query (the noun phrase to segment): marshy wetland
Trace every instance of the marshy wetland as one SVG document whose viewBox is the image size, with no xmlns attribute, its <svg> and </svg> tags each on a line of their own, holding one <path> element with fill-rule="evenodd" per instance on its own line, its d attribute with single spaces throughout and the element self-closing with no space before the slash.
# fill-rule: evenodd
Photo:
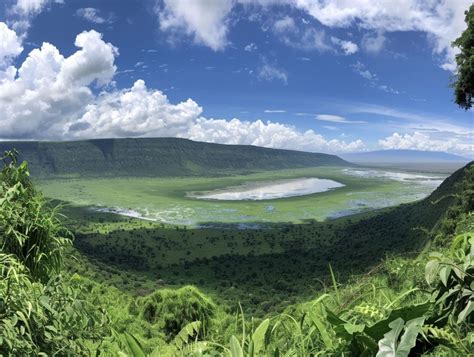
<svg viewBox="0 0 474 357">
<path fill-rule="evenodd" d="M 267 223 L 286 222 L 299 223 L 309 220 L 321 221 L 396 205 L 422 199 L 431 193 L 441 182 L 445 176 L 441 174 L 418 173 L 357 167 L 316 167 L 311 168 L 288 170 L 273 170 L 249 174 L 214 177 L 179 177 L 154 179 L 149 177 L 135 178 L 126 177 L 110 179 L 93 178 L 39 181 L 39 185 L 47 197 L 57 199 L 94 210 L 171 224 L 194 226 L 208 226 L 214 224 L 228 223 L 245 224 L 240 227 L 256 227 L 245 223 Z"/>
</svg>

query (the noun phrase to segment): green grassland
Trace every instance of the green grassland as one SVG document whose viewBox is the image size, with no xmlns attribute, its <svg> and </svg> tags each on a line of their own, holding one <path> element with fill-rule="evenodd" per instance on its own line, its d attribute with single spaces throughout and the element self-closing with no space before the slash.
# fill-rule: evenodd
<svg viewBox="0 0 474 357">
<path fill-rule="evenodd" d="M 195 285 L 227 306 L 235 307 L 238 301 L 242 302 L 251 313 L 260 315 L 272 311 L 277 311 L 293 303 L 307 299 L 325 287 L 328 277 L 328 264 L 332 264 L 338 276 L 344 279 L 352 274 L 366 271 L 389 255 L 413 253 L 421 250 L 427 238 L 426 230 L 430 230 L 437 222 L 450 201 L 449 198 L 433 204 L 446 185 L 442 185 L 429 199 L 410 204 L 325 221 L 309 220 L 297 223 L 285 222 L 269 222 L 254 229 L 238 229 L 233 225 L 218 224 L 205 227 L 179 226 L 121 216 L 115 214 L 91 211 L 87 206 L 66 206 L 63 213 L 69 217 L 68 226 L 76 233 L 75 246 L 82 254 L 79 263 L 72 266 L 73 271 L 113 285 L 133 295 L 145 294 L 157 288 Z M 365 182 L 359 178 L 339 174 L 337 178 L 348 185 L 340 190 L 358 189 L 383 190 L 392 195 L 395 183 L 378 180 Z M 206 189 L 211 181 L 214 188 L 217 182 L 226 187 L 233 178 L 214 180 L 201 178 L 154 181 L 154 186 L 179 188 L 183 180 L 200 183 L 186 189 Z M 315 205 L 320 195 L 328 201 L 334 200 L 331 195 L 338 194 L 336 190 L 329 193 L 311 195 L 305 198 L 279 200 L 290 209 L 298 209 L 302 202 Z M 117 200 L 122 194 L 133 199 L 133 195 L 126 191 L 127 183 L 136 183 L 136 189 L 151 190 L 143 183 L 153 181 L 141 179 L 117 179 L 125 185 L 116 191 Z M 305 169 L 300 174 L 308 175 L 317 173 L 321 176 L 334 178 L 339 169 L 334 168 L 330 170 Z M 293 177 L 294 171 L 281 171 L 251 176 L 263 180 L 269 177 Z M 98 195 L 108 189 L 97 185 Z M 245 177 L 236 177 L 237 182 Z M 48 186 L 43 186 L 48 195 Z M 112 200 L 115 195 L 108 193 Z M 57 187 L 54 181 L 51 187 Z"/>
<path fill-rule="evenodd" d="M 38 180 L 38 185 L 48 197 L 82 206 L 99 206 L 136 211 L 142 215 L 163 222 L 190 226 L 225 223 L 286 222 L 300 223 L 306 220 L 315 220 L 322 221 L 329 217 L 349 214 L 409 202 L 423 197 L 429 194 L 433 188 L 419 184 L 378 178 L 362 178 L 344 173 L 344 167 L 319 167 L 300 169 L 273 170 L 244 175 L 237 175 L 218 177 L 182 177 L 164 178 L 122 177 L 116 178 L 56 179 Z M 257 182 L 304 177 L 312 177 L 335 180 L 345 185 L 344 187 L 316 194 L 282 199 L 258 201 L 221 201 L 196 199 L 186 196 L 191 191 L 208 191 L 242 184 L 248 182 Z"/>
</svg>

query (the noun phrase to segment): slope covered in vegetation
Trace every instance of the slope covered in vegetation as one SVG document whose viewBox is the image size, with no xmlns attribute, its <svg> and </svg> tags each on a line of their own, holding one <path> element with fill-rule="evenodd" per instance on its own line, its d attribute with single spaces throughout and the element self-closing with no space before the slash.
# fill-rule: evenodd
<svg viewBox="0 0 474 357">
<path fill-rule="evenodd" d="M 93 267 L 95 279 L 111 283 L 125 291 L 138 291 L 142 293 L 163 286 L 179 287 L 185 284 L 193 284 L 213 294 L 230 305 L 239 300 L 251 313 L 261 316 L 269 312 L 280 311 L 286 306 L 310 297 L 323 286 L 329 277 L 328 264 L 332 265 L 339 279 L 346 280 L 351 274 L 367 272 L 388 255 L 417 254 L 430 238 L 430 233 L 462 188 L 458 185 L 463 179 L 463 170 L 459 170 L 448 179 L 430 196 L 424 200 L 383 210 L 320 222 L 314 221 L 299 224 L 275 223 L 252 229 L 240 229 L 234 225 L 220 225 L 203 228 L 165 226 L 158 222 L 152 222 L 99 213 L 85 209 L 68 208 L 66 213 L 70 218 L 69 226 L 76 232 L 75 247 L 94 263 L 72 267 L 81 274 Z M 140 278 L 130 278 L 128 272 Z"/>
<path fill-rule="evenodd" d="M 197 175 L 206 176 L 235 171 L 239 173 L 260 170 L 311 167 L 324 165 L 347 166 L 351 164 L 333 155 L 264 148 L 253 146 L 213 144 L 175 138 L 136 138 L 132 139 L 106 139 L 66 142 L 0 142 L 0 153 L 15 148 L 21 153 L 20 159 L 28 161 L 32 175 L 39 177 L 73 177 L 77 176 L 86 177 L 129 176 L 156 177 Z"/>
<path fill-rule="evenodd" d="M 51 209 L 30 183 L 26 164 L 18 166 L 11 155 L 6 158 L 1 177 L 0 202 L 0 226 L 1 254 L 0 298 L 1 330 L 0 352 L 5 355 L 36 355 L 40 353 L 62 355 L 116 355 L 120 353 L 133 356 L 156 355 L 229 355 L 233 356 L 320 355 L 389 356 L 427 355 L 468 355 L 473 351 L 474 269 L 474 206 L 474 164 L 455 173 L 428 199 L 412 205 L 403 206 L 356 220 L 355 226 L 365 218 L 365 226 L 396 227 L 406 221 L 405 233 L 413 232 L 409 239 L 402 235 L 399 244 L 429 243 L 419 255 L 411 257 L 405 255 L 389 256 L 363 274 L 354 274 L 343 282 L 337 278 L 338 267 L 328 263 L 329 279 L 307 300 L 290 305 L 282 312 L 270 312 L 257 319 L 248 318 L 238 309 L 238 301 L 221 301 L 216 295 L 208 296 L 194 287 L 159 289 L 143 296 L 133 296 L 102 283 L 65 273 L 62 262 L 68 242 L 68 232 L 62 227 L 56 211 Z M 232 281 L 245 272 L 238 270 L 227 278 Z M 366 233 L 369 241 L 376 232 L 369 229 Z M 408 212 L 397 221 L 392 220 L 402 214 L 396 210 Z M 390 239 L 396 244 L 398 237 L 384 237 Z M 341 251 L 362 248 L 352 246 Z M 300 251 L 289 250 L 296 254 L 304 254 Z M 326 259 L 331 264 L 334 256 Z M 309 274 L 309 269 L 298 274 Z M 404 247 L 398 253 L 407 253 Z"/>
</svg>

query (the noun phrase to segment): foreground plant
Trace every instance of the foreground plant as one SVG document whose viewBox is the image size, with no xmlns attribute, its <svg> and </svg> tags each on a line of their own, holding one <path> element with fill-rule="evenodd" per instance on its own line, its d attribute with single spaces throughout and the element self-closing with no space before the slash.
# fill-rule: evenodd
<svg viewBox="0 0 474 357">
<path fill-rule="evenodd" d="M 49 207 L 42 194 L 36 191 L 30 179 L 27 163 L 17 164 L 17 157 L 15 152 L 6 152 L 3 158 L 3 168 L 0 174 L 0 248 L 2 252 L 12 254 L 28 269 L 30 276 L 34 279 L 46 282 L 51 276 L 60 272 L 62 267 L 64 247 L 71 244 L 71 234 L 62 225 L 59 218 L 58 208 Z"/>
<path fill-rule="evenodd" d="M 68 231 L 62 227 L 56 208 L 49 208 L 41 194 L 37 192 L 29 178 L 28 166 L 25 162 L 17 166 L 16 153 L 8 152 L 3 159 L 4 165 L 0 175 L 0 341 L 0 356 L 20 356 L 53 355 L 70 356 L 90 355 L 92 350 L 96 350 L 104 336 L 108 336 L 107 317 L 104 312 L 86 301 L 84 289 L 78 276 L 66 277 L 61 274 L 64 249 L 70 243 Z"/>
</svg>

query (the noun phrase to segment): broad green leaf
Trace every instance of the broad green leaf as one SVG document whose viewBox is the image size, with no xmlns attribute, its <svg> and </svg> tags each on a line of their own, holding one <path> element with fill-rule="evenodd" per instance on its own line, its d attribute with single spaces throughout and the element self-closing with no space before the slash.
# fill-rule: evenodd
<svg viewBox="0 0 474 357">
<path fill-rule="evenodd" d="M 431 260 L 426 264 L 425 269 L 425 278 L 428 284 L 432 285 L 431 284 L 435 283 L 437 277 L 439 266 L 439 261 L 437 260 Z"/>
<path fill-rule="evenodd" d="M 357 342 L 360 346 L 364 346 L 365 350 L 362 354 L 364 356 L 372 356 L 378 351 L 378 347 L 377 342 L 368 336 L 364 334 L 358 334 L 354 336 Z"/>
<path fill-rule="evenodd" d="M 378 341 L 383 338 L 384 334 L 390 330 L 389 323 L 393 321 L 398 318 L 402 318 L 405 322 L 419 317 L 425 316 L 431 308 L 432 304 L 428 301 L 422 304 L 406 306 L 392 311 L 389 316 L 385 319 L 378 322 L 371 326 L 367 327 L 364 331 L 366 334 L 375 340 Z"/>
<path fill-rule="evenodd" d="M 388 326 L 392 329 L 385 334 L 383 339 L 378 342 L 379 350 L 376 356 L 379 357 L 408 357 L 411 350 L 415 346 L 418 335 L 421 331 L 421 327 L 425 319 L 423 316 L 409 321 L 405 325 L 403 319 L 399 318 L 391 322 Z M 404 328 L 405 327 L 405 331 L 399 341 L 399 337 Z"/>
<path fill-rule="evenodd" d="M 252 336 L 252 340 L 254 344 L 254 350 L 257 354 L 264 348 L 265 340 L 265 335 L 269 326 L 269 319 L 265 319 L 255 330 Z"/>
<path fill-rule="evenodd" d="M 230 352 L 232 357 L 243 357 L 243 351 L 238 339 L 234 336 L 231 337 L 230 346 Z"/>
<path fill-rule="evenodd" d="M 125 337 L 125 341 L 124 341 L 130 352 L 132 357 L 146 357 L 146 355 L 140 343 L 136 338 L 136 337 L 131 334 L 127 332 L 126 331 L 124 335 Z"/>
<path fill-rule="evenodd" d="M 420 317 L 409 321 L 406 324 L 405 331 L 401 339 L 395 357 L 401 357 L 408 356 L 412 348 L 415 347 L 417 338 L 425 319 L 424 317 Z"/>
<path fill-rule="evenodd" d="M 397 320 L 392 321 L 388 326 L 392 329 L 385 334 L 383 339 L 378 342 L 379 350 L 376 357 L 395 357 L 396 350 L 397 346 L 398 338 L 403 329 L 404 325 L 404 320 L 400 318 L 395 319 Z"/>
<path fill-rule="evenodd" d="M 357 324 L 348 323 L 344 324 L 344 326 L 345 329 L 350 335 L 354 335 L 356 333 L 360 333 L 364 331 L 365 327 L 365 325 Z"/>
<path fill-rule="evenodd" d="M 444 286 L 448 287 L 448 280 L 452 269 L 448 266 L 443 266 L 439 269 L 439 273 L 440 279 Z"/>
<path fill-rule="evenodd" d="M 201 322 L 199 321 L 194 321 L 184 326 L 176 336 L 174 339 L 174 343 L 178 350 L 182 349 L 184 345 L 188 343 L 189 338 L 190 338 L 196 335 L 201 327 Z"/>
<path fill-rule="evenodd" d="M 331 349 L 333 346 L 332 339 L 330 338 L 325 325 L 322 322 L 317 315 L 313 313 L 309 315 L 313 323 L 316 327 L 319 332 L 320 335 L 326 348 Z"/>
<path fill-rule="evenodd" d="M 459 313 L 457 321 L 458 324 L 462 322 L 474 311 L 474 307 L 473 300 L 469 300 L 469 301 L 463 310 Z"/>
</svg>

